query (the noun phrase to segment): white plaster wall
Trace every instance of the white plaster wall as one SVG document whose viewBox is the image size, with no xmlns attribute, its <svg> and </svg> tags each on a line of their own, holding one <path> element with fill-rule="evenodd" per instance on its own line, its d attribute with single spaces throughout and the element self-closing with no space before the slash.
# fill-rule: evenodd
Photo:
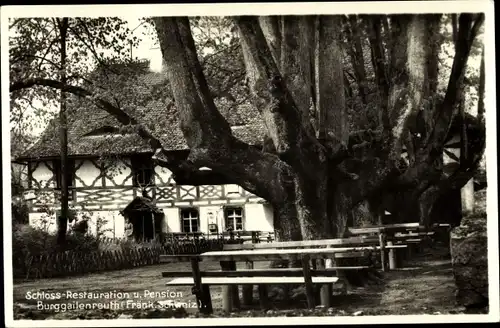
<svg viewBox="0 0 500 328">
<path fill-rule="evenodd" d="M 46 162 L 40 162 L 36 169 L 32 172 L 32 178 L 41 184 L 39 185 L 43 188 L 55 188 L 54 181 L 53 181 L 49 183 L 48 182 L 52 177 L 53 179 L 53 174 L 51 170 L 49 169 L 45 163 Z"/>
<path fill-rule="evenodd" d="M 241 197 L 242 192 L 243 194 L 243 190 L 239 185 L 233 184 L 227 184 L 229 185 L 224 185 L 224 189 L 225 195 L 223 196 L 230 198 L 236 197 Z"/>
<path fill-rule="evenodd" d="M 180 232 L 182 231 L 180 221 L 179 213 L 179 209 L 177 207 L 173 207 L 171 208 L 163 208 L 163 211 L 165 215 L 163 225 L 166 225 L 166 229 L 162 228 L 164 232 Z"/>
<path fill-rule="evenodd" d="M 244 221 L 244 230 L 251 231 L 274 231 L 272 216 L 272 208 L 268 208 L 263 204 L 246 204 L 244 207 L 245 220 Z"/>
<path fill-rule="evenodd" d="M 155 184 L 159 185 L 162 184 L 166 184 L 170 183 L 175 184 L 175 180 L 172 177 L 172 172 L 166 168 L 159 166 L 155 166 L 154 170 L 155 172 Z"/>
<path fill-rule="evenodd" d="M 451 163 L 457 163 L 456 160 L 453 159 L 448 156 L 447 154 L 443 153 L 443 164 L 445 165 Z M 448 151 L 452 153 L 458 158 L 460 158 L 460 149 L 447 149 Z"/>
<path fill-rule="evenodd" d="M 107 186 L 123 185 L 130 186 L 133 184 L 130 167 L 124 164 L 126 163 L 130 166 L 130 159 L 121 159 L 115 161 L 110 168 L 107 168 L 106 172 L 107 176 L 105 182 Z"/>
<path fill-rule="evenodd" d="M 459 158 L 460 158 L 460 149 L 458 148 L 446 148 L 446 144 L 445 147 L 448 151 L 452 153 Z M 447 155 L 443 153 L 443 164 L 447 164 L 451 162 L 456 162 L 456 161 L 452 159 Z M 454 136 L 451 140 L 446 143 L 447 144 L 453 144 L 459 142 L 460 142 L 460 136 Z"/>
<path fill-rule="evenodd" d="M 97 179 L 100 173 L 100 169 L 94 165 L 91 161 L 87 160 L 76 160 L 75 163 L 75 167 L 79 167 L 75 174 L 79 179 L 75 179 L 75 183 L 76 187 L 91 186 L 95 182 L 94 187 L 98 187 L 102 186 L 102 178 Z M 78 180 L 81 179 L 82 181 Z M 83 180 L 83 185 L 82 183 Z"/>
</svg>

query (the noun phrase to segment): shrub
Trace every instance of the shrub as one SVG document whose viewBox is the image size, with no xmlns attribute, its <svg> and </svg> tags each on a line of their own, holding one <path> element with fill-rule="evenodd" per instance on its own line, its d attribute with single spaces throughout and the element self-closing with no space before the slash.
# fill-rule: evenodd
<svg viewBox="0 0 500 328">
<path fill-rule="evenodd" d="M 14 225 L 13 230 L 12 243 L 13 257 L 18 258 L 26 256 L 28 254 L 33 255 L 50 254 L 61 248 L 57 244 L 57 238 L 55 234 L 48 233 L 46 230 L 26 225 Z M 85 252 L 93 251 L 98 249 L 98 241 L 94 236 L 87 234 L 82 234 L 70 232 L 67 236 L 63 250 L 75 250 Z"/>
</svg>

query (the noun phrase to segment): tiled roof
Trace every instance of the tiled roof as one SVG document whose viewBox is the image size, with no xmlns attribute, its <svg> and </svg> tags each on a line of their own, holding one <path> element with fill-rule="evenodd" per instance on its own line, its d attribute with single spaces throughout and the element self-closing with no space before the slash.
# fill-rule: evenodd
<svg viewBox="0 0 500 328">
<path fill-rule="evenodd" d="M 120 128 L 121 124 L 112 116 L 92 103 L 91 100 L 78 98 L 72 101 L 68 109 L 68 154 L 72 156 L 85 155 L 118 154 L 149 152 L 153 151 L 147 143 L 134 133 L 123 134 L 119 133 L 96 133 L 92 135 L 92 132 L 107 127 Z M 161 140 L 164 147 L 169 151 L 182 150 L 188 150 L 187 145 L 179 125 L 177 111 L 175 106 L 166 106 L 171 100 L 155 96 L 142 107 L 136 107 L 130 114 L 140 122 L 144 124 Z M 221 111 L 232 127 L 234 136 L 249 144 L 261 144 L 265 127 L 261 117 L 257 110 L 249 105 L 243 105 L 226 111 Z M 38 142 L 20 156 L 19 159 L 34 159 L 58 156 L 60 152 L 59 133 L 59 120 L 56 118 L 51 121 Z M 164 74 L 149 72 L 136 77 L 139 85 L 147 85 L 150 90 L 143 90 L 144 93 L 151 92 L 156 87 L 160 87 L 166 83 Z"/>
</svg>

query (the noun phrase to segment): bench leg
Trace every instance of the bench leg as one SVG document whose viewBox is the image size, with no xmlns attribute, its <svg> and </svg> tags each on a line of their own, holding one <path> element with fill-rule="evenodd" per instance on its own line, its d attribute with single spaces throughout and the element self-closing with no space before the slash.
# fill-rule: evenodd
<svg viewBox="0 0 500 328">
<path fill-rule="evenodd" d="M 226 312 L 231 312 L 233 309 L 233 286 L 228 285 L 224 285 L 223 287 L 222 285 L 222 300 L 223 310 Z M 232 267 L 231 262 L 226 261 L 222 261 L 220 262 L 221 268 L 223 271 L 233 270 L 230 268 Z"/>
<path fill-rule="evenodd" d="M 239 286 L 238 285 L 237 285 L 230 286 L 230 287 L 232 294 L 233 309 L 234 308 L 239 309 L 240 307 L 239 288 Z M 230 270 L 235 271 L 236 271 L 236 262 L 232 261 L 230 263 Z"/>
<path fill-rule="evenodd" d="M 267 287 L 266 285 L 258 285 L 259 299 L 259 301 L 261 309 L 265 310 L 266 309 L 269 307 L 269 303 Z"/>
<path fill-rule="evenodd" d="M 381 260 L 381 267 L 383 271 L 387 271 L 386 262 L 385 245 L 386 237 L 384 233 L 380 233 L 379 236 L 379 241 Z"/>
<path fill-rule="evenodd" d="M 253 301 L 253 285 L 243 285 L 242 288 L 243 304 L 249 306 L 247 305 L 252 305 Z M 253 262 L 249 261 L 247 261 L 246 264 L 246 269 L 248 269 L 250 270 L 254 268 Z"/>
<path fill-rule="evenodd" d="M 328 308 L 331 306 L 331 297 L 333 292 L 332 285 L 333 284 L 326 284 L 321 286 L 320 293 L 320 304 Z M 319 260 L 317 264 L 318 271 L 327 268 L 332 267 L 331 262 L 331 260 Z"/>
<path fill-rule="evenodd" d="M 230 286 L 224 285 L 226 286 L 222 286 L 222 296 L 223 310 L 226 312 L 231 312 L 233 308 L 232 294 Z"/>
</svg>

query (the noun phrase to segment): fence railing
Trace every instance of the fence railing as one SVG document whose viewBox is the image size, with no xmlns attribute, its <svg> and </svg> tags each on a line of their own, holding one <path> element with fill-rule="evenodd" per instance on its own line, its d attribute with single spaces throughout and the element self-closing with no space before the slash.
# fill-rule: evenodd
<svg viewBox="0 0 500 328">
<path fill-rule="evenodd" d="M 226 240 L 251 241 L 252 243 L 267 242 L 272 242 L 274 239 L 274 232 L 252 231 L 226 231 L 228 232 L 212 233 L 194 232 L 188 233 L 182 232 L 162 233 L 160 238 L 162 243 L 167 242 L 174 240 L 178 241 L 185 240 Z"/>
</svg>

